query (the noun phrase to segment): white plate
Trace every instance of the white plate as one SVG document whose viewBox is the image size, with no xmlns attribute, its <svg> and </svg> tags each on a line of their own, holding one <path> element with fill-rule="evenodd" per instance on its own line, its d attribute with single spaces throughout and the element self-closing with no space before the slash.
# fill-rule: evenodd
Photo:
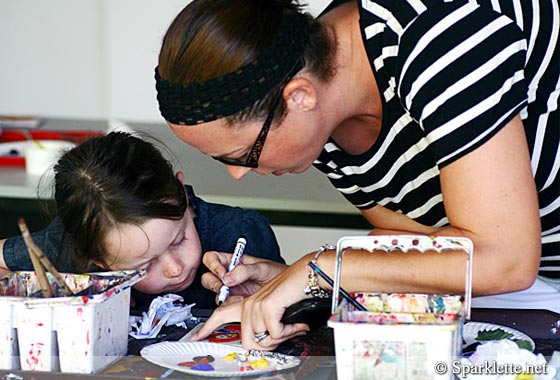
<svg viewBox="0 0 560 380">
<path fill-rule="evenodd" d="M 511 340 L 527 340 L 531 345 L 531 351 L 534 351 L 535 347 L 534 341 L 530 337 L 523 333 L 517 330 L 505 326 L 494 324 L 478 322 L 469 322 L 464 324 L 463 329 L 463 342 L 464 340 L 463 348 L 473 343 L 478 342 L 484 343 L 485 341 L 476 340 L 479 331 L 491 331 L 499 329 L 503 330 L 504 332 L 512 334 Z"/>
<path fill-rule="evenodd" d="M 296 357 L 273 352 L 251 350 L 247 351 L 239 347 L 223 344 L 204 342 L 160 342 L 143 348 L 140 353 L 143 358 L 155 364 L 178 371 L 206 377 L 228 377 L 251 376 L 258 375 L 264 373 L 285 370 L 296 367 L 300 364 L 300 360 Z M 234 361 L 229 361 L 223 360 L 226 356 L 234 352 L 248 354 L 248 360 L 247 365 L 263 356 L 269 363 L 268 368 L 258 368 L 251 371 L 242 372 L 239 365 Z M 197 356 L 206 356 L 211 355 L 215 360 L 209 364 L 214 368 L 210 371 L 197 370 L 185 365 L 180 365 L 180 363 L 190 362 Z"/>
</svg>

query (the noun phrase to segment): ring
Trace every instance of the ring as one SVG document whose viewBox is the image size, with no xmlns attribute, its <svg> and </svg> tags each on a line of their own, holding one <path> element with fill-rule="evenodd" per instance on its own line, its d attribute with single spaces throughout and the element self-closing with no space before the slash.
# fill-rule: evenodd
<svg viewBox="0 0 560 380">
<path fill-rule="evenodd" d="M 265 331 L 257 333 L 254 334 L 254 340 L 257 344 L 258 343 L 265 339 L 269 336 L 269 333 L 266 329 Z"/>
</svg>

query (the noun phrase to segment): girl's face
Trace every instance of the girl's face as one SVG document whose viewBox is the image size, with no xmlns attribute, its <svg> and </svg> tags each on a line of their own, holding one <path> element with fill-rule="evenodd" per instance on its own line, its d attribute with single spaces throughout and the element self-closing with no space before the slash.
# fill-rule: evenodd
<svg viewBox="0 0 560 380">
<path fill-rule="evenodd" d="M 190 286 L 194 280 L 202 256 L 200 240 L 195 227 L 193 217 L 189 208 L 181 220 L 152 219 L 139 226 L 130 224 L 123 225 L 109 232 L 105 240 L 106 254 L 106 260 L 111 270 L 120 270 L 143 269 L 147 270 L 147 276 L 134 286 L 139 291 L 150 294 L 157 294 L 167 292 L 179 292 Z"/>
</svg>

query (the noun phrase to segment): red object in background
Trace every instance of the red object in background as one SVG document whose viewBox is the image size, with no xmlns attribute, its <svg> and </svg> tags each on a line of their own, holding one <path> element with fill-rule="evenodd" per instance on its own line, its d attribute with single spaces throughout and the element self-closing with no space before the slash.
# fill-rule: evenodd
<svg viewBox="0 0 560 380">
<path fill-rule="evenodd" d="M 21 167 L 25 167 L 25 158 L 21 156 L 0 156 L 0 167 L 2 166 Z"/>
<path fill-rule="evenodd" d="M 26 132 L 16 129 L 3 129 L 0 135 L 0 143 L 5 142 L 25 141 L 29 139 L 29 135 L 36 140 L 64 140 L 73 142 L 78 144 L 92 137 L 104 135 L 105 131 L 65 130 L 26 130 Z"/>
<path fill-rule="evenodd" d="M 39 140 L 63 140 L 72 142 L 78 144 L 92 137 L 100 136 L 105 134 L 105 131 L 82 130 L 27 130 L 23 133 L 21 129 L 11 129 L 3 128 L 0 134 L 0 143 L 16 142 L 29 140 L 30 135 L 32 139 Z M 21 155 L 5 155 L 0 157 L 0 166 L 25 167 L 25 158 Z"/>
</svg>

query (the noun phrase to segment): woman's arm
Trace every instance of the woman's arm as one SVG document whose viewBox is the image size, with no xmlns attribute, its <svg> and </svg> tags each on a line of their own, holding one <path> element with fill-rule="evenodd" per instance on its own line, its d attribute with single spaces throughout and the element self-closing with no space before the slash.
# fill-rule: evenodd
<svg viewBox="0 0 560 380">
<path fill-rule="evenodd" d="M 373 233 L 378 234 L 410 233 L 468 237 L 474 242 L 473 277 L 473 292 L 478 295 L 509 292 L 526 288 L 532 284 L 537 274 L 540 257 L 540 223 L 537 197 L 531 170 L 528 151 L 521 121 L 518 116 L 484 145 L 443 169 L 441 175 L 444 202 L 451 226 L 437 229 L 423 226 L 401 215 L 375 210 L 365 213 L 369 220 L 378 227 Z M 412 252 L 402 253 L 395 251 L 390 254 L 350 251 L 344 255 L 341 285 L 348 291 L 464 293 L 465 257 L 463 252 L 448 252 L 444 254 L 432 252 Z M 307 263 L 313 258 L 311 253 L 296 262 L 265 285 L 257 293 L 238 304 L 218 309 L 196 337 L 200 339 L 227 320 L 242 321 L 243 345 L 247 348 L 272 349 L 285 340 L 305 332 L 305 325 L 284 325 L 279 322 L 285 309 L 292 304 L 306 297 L 303 291 L 307 283 Z M 335 268 L 335 251 L 326 251 L 318 258 L 318 266 L 332 278 Z M 252 340 L 253 334 L 267 329 L 271 336 L 258 344 Z M 320 280 L 320 286 L 328 288 L 327 284 Z"/>
<path fill-rule="evenodd" d="M 378 228 L 373 232 L 377 234 L 394 233 L 386 230 L 400 230 L 406 233 L 414 233 L 469 237 L 474 242 L 473 279 L 473 294 L 485 295 L 509 292 L 525 289 L 533 283 L 536 277 L 540 260 L 541 243 L 540 236 L 541 231 L 537 196 L 523 126 L 519 117 L 515 117 L 500 132 L 479 148 L 441 170 L 441 183 L 444 203 L 450 226 L 435 229 L 420 225 L 399 214 L 391 215 L 391 211 L 374 209 L 364 213 L 370 222 Z M 380 265 L 385 269 L 376 273 L 373 280 L 387 292 L 403 285 L 401 275 L 408 280 L 405 284 L 411 289 L 422 291 L 437 290 L 462 292 L 464 271 L 464 257 L 456 255 L 431 259 L 426 255 L 410 261 L 409 265 L 399 266 L 400 259 L 381 262 L 372 257 L 372 266 L 379 269 Z"/>
</svg>

